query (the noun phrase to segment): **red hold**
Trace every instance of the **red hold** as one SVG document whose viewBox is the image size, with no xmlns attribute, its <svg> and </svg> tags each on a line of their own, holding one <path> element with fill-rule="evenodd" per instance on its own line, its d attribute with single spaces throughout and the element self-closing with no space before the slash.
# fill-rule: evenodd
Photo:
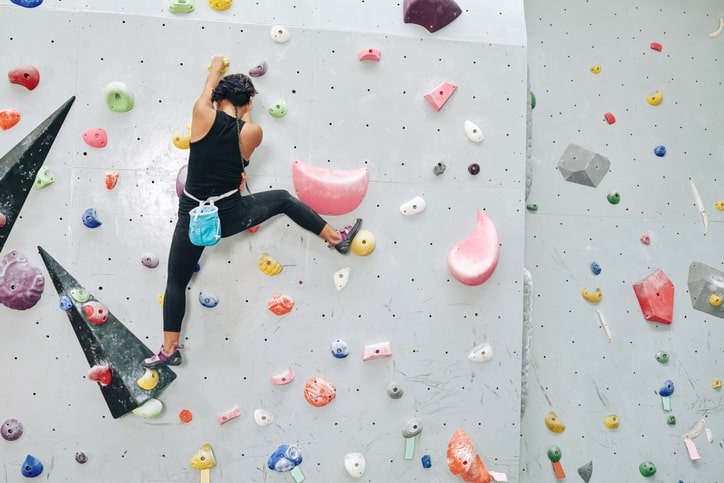
<svg viewBox="0 0 724 483">
<path fill-rule="evenodd" d="M 40 81 L 40 77 L 38 69 L 31 65 L 24 65 L 11 70 L 8 73 L 8 79 L 10 83 L 17 84 L 22 86 L 29 90 L 34 90 L 38 85 Z"/>
<path fill-rule="evenodd" d="M 444 27 L 453 21 L 463 12 L 454 0 L 404 0 L 403 9 L 403 19 L 405 23 L 411 23 L 419 25 L 425 28 L 432 33 Z"/>
<path fill-rule="evenodd" d="M 653 50 L 660 52 L 662 51 L 662 46 L 660 43 L 656 42 L 652 42 L 649 47 Z"/>
<path fill-rule="evenodd" d="M 616 118 L 615 117 L 612 113 L 608 112 L 604 114 L 604 120 L 610 125 L 614 124 L 616 122 Z"/>
<path fill-rule="evenodd" d="M 645 279 L 632 285 L 645 319 L 652 322 L 658 322 L 666 324 L 671 324 L 673 317 L 674 291 L 674 285 L 668 277 L 662 270 L 658 269 Z"/>
<path fill-rule="evenodd" d="M 9 109 L 0 111 L 0 127 L 3 131 L 11 128 L 17 124 L 20 120 L 21 116 L 19 112 L 15 109 Z"/>
<path fill-rule="evenodd" d="M 102 365 L 98 365 L 91 367 L 87 374 L 87 379 L 98 382 L 103 386 L 111 384 L 112 380 L 112 376 L 111 371 L 109 366 Z"/>
</svg>

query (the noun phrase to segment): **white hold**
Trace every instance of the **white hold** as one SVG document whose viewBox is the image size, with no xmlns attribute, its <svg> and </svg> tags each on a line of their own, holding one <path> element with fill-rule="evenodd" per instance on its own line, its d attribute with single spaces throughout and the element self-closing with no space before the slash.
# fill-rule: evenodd
<svg viewBox="0 0 724 483">
<path fill-rule="evenodd" d="M 256 409 L 253 414 L 253 417 L 257 425 L 262 426 L 266 426 L 272 423 L 274 418 L 271 413 L 263 409 Z"/>
<path fill-rule="evenodd" d="M 271 377 L 271 383 L 275 385 L 284 385 L 290 383 L 294 380 L 295 375 L 293 369 L 290 367 L 284 371 Z"/>
<path fill-rule="evenodd" d="M 291 35 L 288 29 L 282 26 L 277 25 L 271 28 L 271 34 L 272 40 L 278 43 L 285 43 L 290 40 Z"/>
<path fill-rule="evenodd" d="M 705 425 L 705 420 L 701 419 L 686 433 L 681 437 L 684 439 L 690 439 L 692 440 L 700 435 L 704 431 Z"/>
<path fill-rule="evenodd" d="M 724 28 L 724 19 L 720 18 L 719 21 L 719 26 L 717 30 L 709 34 L 710 38 L 715 38 L 719 36 Z"/>
<path fill-rule="evenodd" d="M 354 478 L 360 478 L 363 474 L 365 470 L 366 466 L 366 461 L 364 455 L 357 452 L 346 454 L 344 458 L 344 463 L 346 471 Z"/>
<path fill-rule="evenodd" d="M 347 286 L 349 279 L 351 271 L 351 267 L 345 267 L 335 272 L 333 277 L 335 285 L 337 291 L 341 291 Z"/>
<path fill-rule="evenodd" d="M 425 201 L 421 196 L 417 196 L 412 199 L 404 203 L 400 207 L 400 212 L 404 215 L 408 216 L 417 214 L 425 210 L 426 205 Z"/>
<path fill-rule="evenodd" d="M 493 355 L 493 350 L 490 344 L 484 343 L 474 349 L 468 356 L 469 360 L 476 362 L 486 362 L 492 359 Z"/>
<path fill-rule="evenodd" d="M 464 129 L 467 137 L 472 141 L 478 143 L 483 142 L 484 138 L 482 131 L 479 126 L 478 126 L 470 120 L 466 120 L 464 124 Z"/>
</svg>

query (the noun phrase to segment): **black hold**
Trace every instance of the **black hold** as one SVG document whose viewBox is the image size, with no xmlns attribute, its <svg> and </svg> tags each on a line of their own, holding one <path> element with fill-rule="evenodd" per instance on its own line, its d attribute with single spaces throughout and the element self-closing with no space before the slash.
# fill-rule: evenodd
<svg viewBox="0 0 724 483">
<path fill-rule="evenodd" d="M 74 95 L 34 129 L 0 159 L 0 212 L 5 216 L 6 220 L 0 227 L 0 252 L 1 252 L 34 182 L 39 170 L 43 164 L 75 99 Z"/>
<path fill-rule="evenodd" d="M 419 25 L 425 28 L 432 33 L 446 26 L 457 18 L 463 12 L 454 0 L 404 0 L 403 9 L 403 19 L 405 23 L 411 23 Z"/>
<path fill-rule="evenodd" d="M 112 372 L 111 384 L 99 386 L 113 417 L 117 418 L 131 411 L 159 394 L 176 378 L 176 374 L 167 367 L 158 367 L 159 384 L 151 390 L 145 390 L 139 387 L 136 382 L 146 372 L 141 364 L 142 360 L 153 355 L 152 351 L 147 347 L 108 310 L 108 320 L 101 325 L 91 323 L 82 308 L 83 304 L 74 301 L 71 309 L 66 312 L 88 362 L 91 367 L 98 365 L 109 365 Z M 83 286 L 41 247 L 37 247 L 59 296 L 70 294 L 70 290 Z"/>
</svg>

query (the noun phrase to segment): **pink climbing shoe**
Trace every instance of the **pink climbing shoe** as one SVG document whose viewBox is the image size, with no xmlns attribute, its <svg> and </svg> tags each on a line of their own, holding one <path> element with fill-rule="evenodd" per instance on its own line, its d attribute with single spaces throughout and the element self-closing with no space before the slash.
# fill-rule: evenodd
<svg viewBox="0 0 724 483">
<path fill-rule="evenodd" d="M 163 345 L 157 354 L 143 360 L 142 364 L 144 368 L 152 369 L 167 365 L 176 366 L 180 365 L 182 362 L 182 357 L 179 349 L 183 349 L 184 346 L 174 342 L 173 351 L 171 354 L 166 354 L 163 350 Z"/>
<path fill-rule="evenodd" d="M 335 244 L 328 243 L 328 247 L 330 248 L 334 247 L 338 252 L 342 254 L 346 254 L 349 252 L 352 241 L 359 231 L 361 227 L 362 222 L 362 218 L 357 218 L 354 225 L 348 225 L 343 229 L 338 231 L 341 237 L 341 241 Z"/>
</svg>

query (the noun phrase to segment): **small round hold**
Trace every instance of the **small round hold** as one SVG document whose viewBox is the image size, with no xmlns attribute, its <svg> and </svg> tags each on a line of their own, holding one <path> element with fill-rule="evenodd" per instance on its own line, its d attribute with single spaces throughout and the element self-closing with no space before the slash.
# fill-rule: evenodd
<svg viewBox="0 0 724 483">
<path fill-rule="evenodd" d="M 547 455 L 551 462 L 559 462 L 562 456 L 562 452 L 559 446 L 555 445 L 548 448 Z"/>
<path fill-rule="evenodd" d="M 179 413 L 179 420 L 184 423 L 188 423 L 192 421 L 193 417 L 193 416 L 192 412 L 188 409 L 182 409 Z"/>
<path fill-rule="evenodd" d="M 719 389 L 722 388 L 723 383 L 721 379 L 714 379 L 709 382 L 711 388 L 715 389 Z"/>
<path fill-rule="evenodd" d="M 219 298 L 211 292 L 205 291 L 201 291 L 199 294 L 199 301 L 202 306 L 209 308 L 213 308 L 217 306 L 219 302 Z"/>
<path fill-rule="evenodd" d="M 617 415 L 611 414 L 604 417 L 604 424 L 607 428 L 611 429 L 615 429 L 619 427 L 620 421 Z"/>
<path fill-rule="evenodd" d="M 421 463 L 423 467 L 423 468 L 428 469 L 432 467 L 431 456 L 428 454 L 426 454 L 421 457 Z"/>
<path fill-rule="evenodd" d="M 671 426 L 676 425 L 676 417 L 673 415 L 669 415 L 667 418 L 666 423 Z"/>
<path fill-rule="evenodd" d="M 268 109 L 269 114 L 273 117 L 278 118 L 284 117 L 287 113 L 287 105 L 285 101 L 280 99 L 273 106 Z"/>
<path fill-rule="evenodd" d="M 666 380 L 663 386 L 658 390 L 659 395 L 663 397 L 667 397 L 673 394 L 674 390 L 675 390 L 673 382 L 670 380 Z"/>
<path fill-rule="evenodd" d="M 535 212 L 537 211 L 539 207 L 538 205 L 534 203 L 531 203 L 526 205 L 526 208 L 528 211 Z"/>
<path fill-rule="evenodd" d="M 484 140 L 484 136 L 481 129 L 476 124 L 469 120 L 466 120 L 464 124 L 464 129 L 465 133 L 469 140 L 476 143 L 480 143 Z"/>
<path fill-rule="evenodd" d="M 18 420 L 14 419 L 6 419 L 0 428 L 0 434 L 5 440 L 10 441 L 14 441 L 18 439 L 22 436 L 23 432 L 23 425 Z"/>
<path fill-rule="evenodd" d="M 597 262 L 593 261 L 590 266 L 591 267 L 591 271 L 596 275 L 598 275 L 600 274 L 602 270 L 600 266 Z"/>
<path fill-rule="evenodd" d="M 85 464 L 88 460 L 86 453 L 82 451 L 79 451 L 75 453 L 75 459 L 77 463 L 81 464 Z"/>
<path fill-rule="evenodd" d="M 349 347 L 347 343 L 341 339 L 335 339 L 330 345 L 330 350 L 332 354 L 335 358 L 346 358 L 349 354 Z"/>
<path fill-rule="evenodd" d="M 398 383 L 394 382 L 393 382 L 389 384 L 387 388 L 387 392 L 388 396 L 392 399 L 399 399 L 403 396 L 404 392 L 404 390 L 400 387 Z"/>
<path fill-rule="evenodd" d="M 471 163 L 468 167 L 468 171 L 471 175 L 475 175 L 479 174 L 480 170 L 480 165 L 477 163 Z"/>
<path fill-rule="evenodd" d="M 121 82 L 111 82 L 104 88 L 104 93 L 107 106 L 114 112 L 126 112 L 131 110 L 135 104 L 134 95 L 130 88 Z"/>
<path fill-rule="evenodd" d="M 403 437 L 408 438 L 414 437 L 421 432 L 423 428 L 421 422 L 417 417 L 413 417 L 403 426 L 402 433 Z"/>
<path fill-rule="evenodd" d="M 656 466 L 651 462 L 642 462 L 639 466 L 639 470 L 642 476 L 647 477 L 653 476 L 656 472 Z"/>
<path fill-rule="evenodd" d="M 662 157 L 666 155 L 667 151 L 665 146 L 661 145 L 654 147 L 654 154 L 659 157 Z"/>
<path fill-rule="evenodd" d="M 593 74 L 598 74 L 601 72 L 602 68 L 603 67 L 599 64 L 598 64 L 591 67 L 590 70 Z"/>
<path fill-rule="evenodd" d="M 256 65 L 256 66 L 249 70 L 248 74 L 252 77 L 260 77 L 264 75 L 267 71 L 268 66 L 266 61 L 262 61 L 262 62 Z"/>
<path fill-rule="evenodd" d="M 650 236 L 648 235 L 642 235 L 640 238 L 640 242 L 645 245 L 650 245 L 651 241 Z"/>
<path fill-rule="evenodd" d="M 615 191 L 611 191 L 607 196 L 607 200 L 612 204 L 615 205 L 619 203 L 621 198 L 619 193 Z"/>
<path fill-rule="evenodd" d="M 658 351 L 655 356 L 656 360 L 660 363 L 666 363 L 669 361 L 670 357 L 668 353 L 664 351 Z"/>
<path fill-rule="evenodd" d="M 147 253 L 142 256 L 141 261 L 142 265 L 148 268 L 156 268 L 159 264 L 159 257 L 153 254 Z"/>
<path fill-rule="evenodd" d="M 82 217 L 82 221 L 85 226 L 89 228 L 95 228 L 101 226 L 102 222 L 98 218 L 96 212 L 94 208 L 87 208 L 83 213 Z"/>
<path fill-rule="evenodd" d="M 723 299 L 720 295 L 712 293 L 709 297 L 709 304 L 715 307 L 718 307 L 722 305 Z"/>
<path fill-rule="evenodd" d="M 263 409 L 256 409 L 253 414 L 254 419 L 256 424 L 260 426 L 266 426 L 272 423 L 274 419 L 273 415 L 269 412 Z"/>
<path fill-rule="evenodd" d="M 67 295 L 63 295 L 62 297 L 61 295 L 59 302 L 59 306 L 61 310 L 66 311 L 70 310 L 73 306 L 74 305 L 71 299 Z"/>
<path fill-rule="evenodd" d="M 0 228 L 4 227 L 7 222 L 7 216 L 0 212 Z"/>
<path fill-rule="evenodd" d="M 445 170 L 446 169 L 446 165 L 442 162 L 438 162 L 433 168 L 433 170 L 434 174 L 438 176 L 442 174 Z"/>
<path fill-rule="evenodd" d="M 276 25 L 278 26 L 273 26 L 271 30 L 271 34 L 272 40 L 278 43 L 285 43 L 291 39 L 291 35 L 288 29 L 282 26 Z"/>
<path fill-rule="evenodd" d="M 474 362 L 486 362 L 492 359 L 493 355 L 493 350 L 491 345 L 487 343 L 483 343 L 477 347 L 468 355 L 468 359 Z"/>
<path fill-rule="evenodd" d="M 649 45 L 651 49 L 656 51 L 661 52 L 663 47 L 661 46 L 663 45 L 658 42 L 653 42 Z"/>
</svg>

